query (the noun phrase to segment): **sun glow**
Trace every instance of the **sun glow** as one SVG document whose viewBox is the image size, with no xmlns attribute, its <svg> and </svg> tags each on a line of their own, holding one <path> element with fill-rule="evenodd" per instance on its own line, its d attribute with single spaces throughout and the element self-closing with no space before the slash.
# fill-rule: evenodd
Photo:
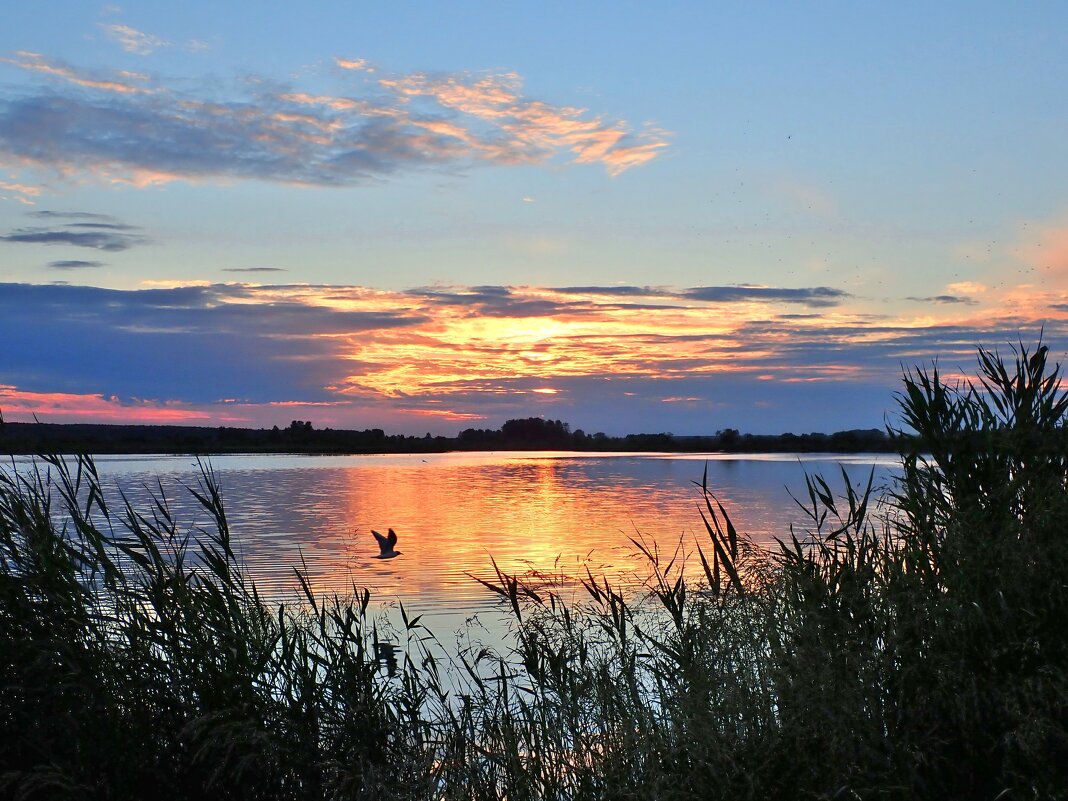
<svg viewBox="0 0 1068 801">
<path fill-rule="evenodd" d="M 609 376 L 669 379 L 724 373 L 746 373 L 765 376 L 778 369 L 781 380 L 802 381 L 845 380 L 863 374 L 865 368 L 850 364 L 789 365 L 783 357 L 800 338 L 834 342 L 840 347 L 894 341 L 902 330 L 925 328 L 946 320 L 934 315 L 900 318 L 891 325 L 872 325 L 863 310 L 841 306 L 820 309 L 820 314 L 779 316 L 784 309 L 772 299 L 722 302 L 683 298 L 665 289 L 648 291 L 656 305 L 630 307 L 611 295 L 611 289 L 565 293 L 542 287 L 495 288 L 483 295 L 476 290 L 442 288 L 416 293 L 400 293 L 359 288 L 263 287 L 264 293 L 279 302 L 296 294 L 306 305 L 360 313 L 403 316 L 410 324 L 353 333 L 323 333 L 336 343 L 341 358 L 359 366 L 335 386 L 347 397 L 412 399 L 512 393 L 511 381 L 537 381 L 535 387 L 522 390 L 548 396 L 560 391 L 541 382 L 587 376 Z M 952 322 L 963 321 L 958 311 Z"/>
<path fill-rule="evenodd" d="M 98 395 L 0 394 L 3 411 L 24 416 L 35 411 L 71 419 L 248 422 L 264 420 L 272 409 L 291 409 L 294 416 L 314 413 L 317 422 L 341 427 L 349 420 L 450 421 L 481 420 L 515 407 L 522 397 L 581 399 L 568 381 L 642 381 L 647 387 L 635 395 L 633 385 L 611 391 L 618 395 L 679 404 L 717 397 L 718 379 L 802 385 L 870 380 L 887 372 L 887 364 L 861 355 L 867 352 L 890 354 L 894 371 L 902 360 L 922 361 L 930 351 L 923 338 L 942 328 L 981 331 L 1007 319 L 998 304 L 1022 290 L 982 293 L 982 302 L 928 306 L 920 313 L 876 314 L 852 296 L 827 303 L 825 290 L 778 290 L 747 286 L 683 290 L 631 287 L 438 287 L 399 291 L 346 286 L 226 284 L 155 280 L 142 283 L 152 296 L 110 294 L 100 320 L 125 336 L 141 330 L 169 337 L 231 334 L 252 327 L 250 350 L 272 374 L 303 376 L 299 383 L 278 383 L 279 395 L 250 401 L 208 404 L 123 400 Z M 242 398 L 241 386 L 219 383 L 219 398 Z M 940 337 L 941 353 L 963 353 L 965 349 Z M 711 382 L 700 390 L 672 382 Z M 1054 305 L 1048 308 L 1063 320 L 1068 314 Z M 145 302 L 159 303 L 159 313 L 146 309 Z M 810 293 L 798 301 L 791 293 Z"/>
</svg>

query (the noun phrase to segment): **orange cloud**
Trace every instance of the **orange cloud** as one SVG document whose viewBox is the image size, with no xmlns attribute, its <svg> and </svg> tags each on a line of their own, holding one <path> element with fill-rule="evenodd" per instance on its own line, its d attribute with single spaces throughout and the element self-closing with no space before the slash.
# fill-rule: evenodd
<svg viewBox="0 0 1068 801">
<path fill-rule="evenodd" d="M 348 59 L 337 57 L 334 60 L 336 65 L 340 68 L 346 70 L 362 71 L 374 73 L 375 70 L 366 59 L 359 58 L 353 59 Z"/>
<path fill-rule="evenodd" d="M 774 315 L 775 302 L 725 303 L 683 300 L 658 308 L 631 309 L 603 299 L 594 303 L 545 288 L 522 287 L 509 289 L 517 312 L 537 303 L 545 306 L 545 314 L 529 316 L 472 314 L 461 292 L 458 303 L 425 309 L 429 323 L 369 336 L 340 337 L 350 350 L 350 358 L 363 368 L 340 384 L 339 391 L 356 397 L 370 393 L 390 398 L 435 397 L 470 391 L 472 382 L 479 382 L 481 393 L 505 392 L 504 383 L 518 378 L 539 379 L 601 375 L 639 376 L 669 379 L 693 375 L 754 370 L 738 358 L 737 346 L 748 321 Z M 753 361 L 774 357 L 776 339 L 787 345 L 798 330 L 823 328 L 835 322 L 857 323 L 857 314 L 834 311 L 810 321 L 795 321 L 788 332 L 764 336 L 760 344 L 751 343 L 745 357 Z M 380 292 L 355 301 L 359 307 L 387 311 L 412 310 L 411 296 Z M 824 369 L 820 377 L 825 379 L 845 375 Z M 549 395 L 549 389 L 528 390 Z"/>
<path fill-rule="evenodd" d="M 497 126 L 510 137 L 503 141 L 480 141 L 480 149 L 485 157 L 498 160 L 535 161 L 558 149 L 570 150 L 578 163 L 602 163 L 613 176 L 651 160 L 668 144 L 663 131 L 648 130 L 635 137 L 623 123 L 608 123 L 599 117 L 588 117 L 588 109 L 568 106 L 557 106 L 524 98 L 521 93 L 523 80 L 517 73 L 505 73 L 473 79 L 463 75 L 436 77 L 418 73 L 397 78 L 381 78 L 379 84 L 403 97 L 425 98 L 477 120 Z M 464 141 L 478 137 L 474 132 L 454 124 L 448 133 Z"/>
<path fill-rule="evenodd" d="M 144 77 L 130 72 L 120 73 L 120 77 L 127 77 L 126 81 L 120 80 L 96 79 L 79 74 L 71 68 L 48 60 L 42 54 L 21 50 L 16 52 L 17 59 L 0 57 L 0 61 L 11 64 L 25 70 L 45 74 L 63 79 L 78 86 L 122 94 L 146 94 L 152 90 L 130 82 L 131 76 L 133 80 L 140 81 Z"/>
<path fill-rule="evenodd" d="M 431 417 L 449 421 L 462 421 L 481 420 L 486 419 L 484 415 L 473 413 L 461 412 L 444 409 L 426 408 L 400 408 L 396 410 L 403 414 L 417 417 Z"/>
</svg>

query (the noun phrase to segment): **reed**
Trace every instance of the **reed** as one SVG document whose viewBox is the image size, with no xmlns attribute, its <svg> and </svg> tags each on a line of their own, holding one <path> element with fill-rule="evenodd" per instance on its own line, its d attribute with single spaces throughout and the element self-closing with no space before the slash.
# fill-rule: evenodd
<svg viewBox="0 0 1068 801">
<path fill-rule="evenodd" d="M 302 799 L 337 798 L 529 799 L 1064 798 L 1068 793 L 1068 555 L 1064 540 L 1068 506 L 1067 400 L 1045 346 L 1017 349 L 1010 360 L 981 349 L 976 379 L 950 387 L 935 370 L 906 373 L 899 399 L 907 437 L 900 478 L 888 493 L 809 475 L 801 502 L 811 522 L 765 551 L 739 532 L 704 480 L 699 484 L 704 535 L 691 557 L 638 538 L 634 544 L 649 563 L 651 579 L 641 591 L 586 574 L 583 601 L 566 600 L 549 582 L 503 573 L 487 583 L 514 615 L 515 648 L 505 652 L 471 648 L 447 653 L 417 620 L 404 615 L 396 671 L 384 669 L 385 644 L 362 589 L 347 597 L 317 598 L 297 569 L 305 599 L 290 606 L 265 602 L 234 556 L 222 501 L 209 466 L 192 492 L 212 525 L 184 536 L 160 485 L 148 509 L 109 500 L 90 458 L 42 457 L 33 471 L 0 472 L 0 796 L 14 798 Z"/>
</svg>

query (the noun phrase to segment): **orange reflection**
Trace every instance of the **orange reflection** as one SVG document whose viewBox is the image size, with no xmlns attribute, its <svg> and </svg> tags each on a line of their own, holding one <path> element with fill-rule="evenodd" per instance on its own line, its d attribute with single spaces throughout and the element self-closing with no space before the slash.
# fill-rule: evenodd
<svg viewBox="0 0 1068 801">
<path fill-rule="evenodd" d="M 353 583 L 371 588 L 378 596 L 445 608 L 482 607 L 493 598 L 469 575 L 493 579 L 493 560 L 502 571 L 572 585 L 576 591 L 587 570 L 618 582 L 649 574 L 628 538 L 640 532 L 663 551 L 666 562 L 682 538 L 692 553 L 696 533 L 703 538 L 692 480 L 700 470 L 696 461 L 643 459 L 643 467 L 613 461 L 535 453 L 516 456 L 490 454 L 457 454 L 393 457 L 361 457 L 358 467 L 347 468 L 330 477 L 332 498 L 317 492 L 321 503 L 335 502 L 337 506 L 322 513 L 339 521 L 334 530 L 298 532 L 313 588 L 324 593 L 349 591 Z M 377 549 L 369 530 L 396 529 L 402 556 L 391 560 L 374 559 Z M 688 568 L 700 572 L 696 558 Z M 325 539 L 309 545 L 314 534 Z"/>
</svg>

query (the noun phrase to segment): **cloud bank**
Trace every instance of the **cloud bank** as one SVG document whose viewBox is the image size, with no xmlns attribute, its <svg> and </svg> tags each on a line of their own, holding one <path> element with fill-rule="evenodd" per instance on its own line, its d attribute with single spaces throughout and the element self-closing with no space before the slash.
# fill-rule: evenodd
<svg viewBox="0 0 1068 801">
<path fill-rule="evenodd" d="M 389 291 L 353 286 L 216 284 L 124 291 L 81 286 L 0 284 L 0 337 L 22 344 L 0 351 L 1 404 L 8 420 L 46 411 L 55 419 L 124 419 L 184 419 L 246 425 L 286 424 L 291 418 L 314 419 L 318 425 L 387 427 L 393 430 L 454 432 L 461 422 L 495 425 L 510 417 L 539 414 L 566 419 L 589 431 L 667 430 L 694 434 L 731 426 L 753 431 L 818 430 L 879 426 L 890 411 L 902 367 L 938 360 L 945 375 L 972 365 L 975 346 L 1034 340 L 1041 326 L 1058 359 L 1068 343 L 1068 315 L 1054 309 L 1043 319 L 943 303 L 941 318 L 875 316 L 850 307 L 848 293 L 829 287 L 626 287 L 438 286 Z"/>
</svg>

